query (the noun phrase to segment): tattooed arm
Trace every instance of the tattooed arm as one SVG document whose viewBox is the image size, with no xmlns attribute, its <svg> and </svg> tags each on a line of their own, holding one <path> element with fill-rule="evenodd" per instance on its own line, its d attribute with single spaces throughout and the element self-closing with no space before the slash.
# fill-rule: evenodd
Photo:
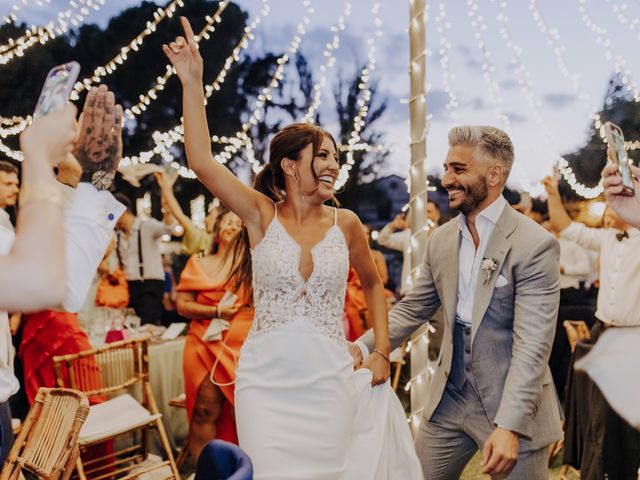
<svg viewBox="0 0 640 480">
<path fill-rule="evenodd" d="M 109 190 L 113 183 L 118 164 L 122 155 L 122 107 L 115 104 L 115 95 L 104 85 L 92 88 L 87 95 L 80 119 L 80 127 L 73 153 L 82 168 L 81 182 L 87 182 L 92 184 L 99 190 Z"/>
</svg>

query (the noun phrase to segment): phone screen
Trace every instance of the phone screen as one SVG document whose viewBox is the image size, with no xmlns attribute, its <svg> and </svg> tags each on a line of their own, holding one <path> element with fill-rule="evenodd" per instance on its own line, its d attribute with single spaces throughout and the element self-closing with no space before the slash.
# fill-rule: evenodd
<svg viewBox="0 0 640 480">
<path fill-rule="evenodd" d="M 72 90 L 80 70 L 78 62 L 70 62 L 68 63 L 54 67 L 48 74 L 43 87 L 34 112 L 34 118 L 46 115 L 52 111 L 62 108 L 67 101 Z"/>
<path fill-rule="evenodd" d="M 612 127 L 611 132 L 611 136 L 616 153 L 616 156 L 618 160 L 619 168 L 623 181 L 623 185 L 633 189 L 634 187 L 632 175 L 629 164 L 629 160 L 624 143 L 624 139 L 620 131 Z"/>
</svg>

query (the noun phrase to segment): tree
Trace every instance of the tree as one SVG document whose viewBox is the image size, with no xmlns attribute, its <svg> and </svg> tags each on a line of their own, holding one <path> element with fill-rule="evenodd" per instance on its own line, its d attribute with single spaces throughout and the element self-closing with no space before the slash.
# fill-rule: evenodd
<svg viewBox="0 0 640 480">
<path fill-rule="evenodd" d="M 338 197 L 340 201 L 346 208 L 355 209 L 359 201 L 358 186 L 371 181 L 379 177 L 379 170 L 388 155 L 386 151 L 379 152 L 353 151 L 353 162 L 349 177 Z M 350 81 L 344 80 L 341 74 L 338 75 L 338 82 L 334 89 L 334 95 L 340 130 L 338 144 L 347 145 L 353 131 L 353 122 L 359 111 L 358 101 L 363 85 L 362 68 L 360 68 L 356 76 Z M 378 82 L 370 82 L 369 88 L 371 95 L 367 103 L 368 113 L 359 134 L 362 142 L 372 146 L 380 144 L 383 139 L 383 134 L 375 129 L 374 125 L 387 109 L 387 99 L 378 100 Z"/>
</svg>

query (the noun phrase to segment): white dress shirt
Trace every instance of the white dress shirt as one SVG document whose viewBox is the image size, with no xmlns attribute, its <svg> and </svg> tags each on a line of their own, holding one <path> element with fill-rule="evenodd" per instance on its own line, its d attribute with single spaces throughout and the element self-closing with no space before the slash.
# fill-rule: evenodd
<svg viewBox="0 0 640 480">
<path fill-rule="evenodd" d="M 475 226 L 480 240 L 477 250 L 467 224 L 466 217 L 461 214 L 458 218 L 461 235 L 461 241 L 459 255 L 458 296 L 458 300 L 456 313 L 459 321 L 466 324 L 471 325 L 472 321 L 472 312 L 478 276 L 486 247 L 497 222 L 507 203 L 502 195 L 476 216 Z"/>
<path fill-rule="evenodd" d="M 585 248 L 600 252 L 600 287 L 597 302 L 596 317 L 605 323 L 618 326 L 640 326 L 640 310 L 636 303 L 640 297 L 640 239 L 640 231 L 631 228 L 628 232 L 629 237 L 619 242 L 616 236 L 620 232 L 614 229 L 603 229 L 591 228 L 577 222 L 573 222 L 561 232 L 561 237 L 576 241 Z"/>
<path fill-rule="evenodd" d="M 560 251 L 560 265 L 563 271 L 560 276 L 560 289 L 574 288 L 579 289 L 581 281 L 586 281 L 588 277 L 592 272 L 592 265 L 589 251 L 584 248 L 578 243 L 561 236 L 559 239 Z"/>
<path fill-rule="evenodd" d="M 172 233 L 170 227 L 155 219 L 144 219 L 136 218 L 128 235 L 118 231 L 118 252 L 127 281 L 152 280 L 164 280 L 164 269 L 159 244 L 161 236 Z M 142 244 L 142 254 L 139 253 L 139 244 Z M 142 257 L 142 265 L 139 264 Z M 140 234 L 140 242 L 138 237 Z"/>
<path fill-rule="evenodd" d="M 400 251 L 403 253 L 403 261 L 401 275 L 401 284 L 399 290 L 402 295 L 406 294 L 410 288 L 411 258 L 411 230 L 407 229 L 393 233 L 394 227 L 388 224 L 380 230 L 377 242 L 379 245 L 389 249 Z"/>
<path fill-rule="evenodd" d="M 98 190 L 89 183 L 80 183 L 76 189 L 60 184 L 63 195 L 66 260 L 66 281 L 67 293 L 61 308 L 72 312 L 79 311 L 83 304 L 95 272 L 111 239 L 111 235 L 116 222 L 125 209 L 109 192 Z M 14 349 L 12 345 L 7 312 L 0 311 L 0 402 L 4 402 L 12 395 L 18 391 L 19 385 L 13 373 L 13 365 Z M 15 240 L 15 234 L 6 212 L 0 208 L 0 255 L 8 255 Z"/>
</svg>

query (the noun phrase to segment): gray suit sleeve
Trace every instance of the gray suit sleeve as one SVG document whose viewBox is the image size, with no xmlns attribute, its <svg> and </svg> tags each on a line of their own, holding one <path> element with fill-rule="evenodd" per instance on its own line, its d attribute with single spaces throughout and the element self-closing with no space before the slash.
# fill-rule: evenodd
<svg viewBox="0 0 640 480">
<path fill-rule="evenodd" d="M 399 303 L 395 305 L 389 313 L 389 330 L 391 350 L 396 348 L 417 329 L 431 318 L 440 305 L 440 300 L 435 287 L 430 264 L 430 247 L 434 236 L 430 236 L 425 251 L 425 256 L 421 271 L 416 283 L 410 291 Z M 373 330 L 371 329 L 359 339 L 371 352 L 375 345 Z"/>
<path fill-rule="evenodd" d="M 547 237 L 536 247 L 516 272 L 512 357 L 501 400 L 494 423 L 526 437 L 531 437 L 531 419 L 534 417 L 542 397 L 543 384 L 554 337 L 559 301 L 559 244 L 555 238 Z"/>
</svg>

